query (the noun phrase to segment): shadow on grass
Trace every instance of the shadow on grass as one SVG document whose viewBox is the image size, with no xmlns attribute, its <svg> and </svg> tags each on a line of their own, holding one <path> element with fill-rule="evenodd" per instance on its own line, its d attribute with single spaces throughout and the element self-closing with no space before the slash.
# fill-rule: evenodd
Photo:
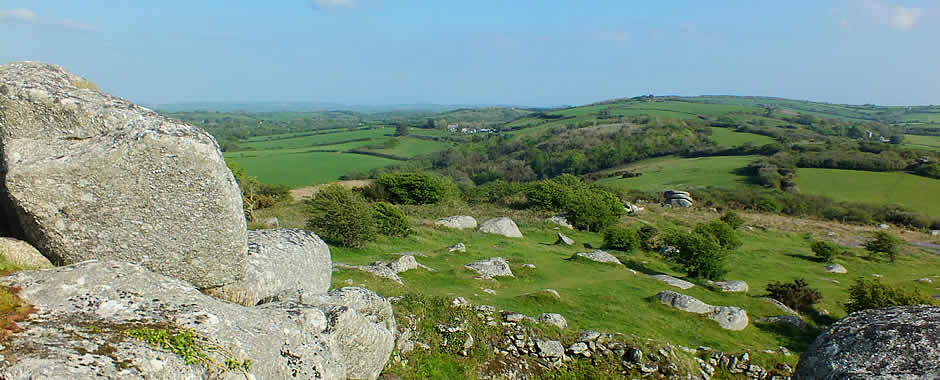
<svg viewBox="0 0 940 380">
<path fill-rule="evenodd" d="M 807 326 L 805 330 L 790 326 L 771 323 L 755 323 L 754 325 L 760 330 L 765 331 L 777 336 L 782 346 L 791 351 L 798 352 L 802 352 L 806 350 L 809 345 L 816 338 L 821 330 Z"/>
<path fill-rule="evenodd" d="M 805 255 L 801 254 L 789 253 L 785 255 L 791 257 L 792 257 L 809 261 L 819 263 L 824 263 L 824 260 L 814 256 Z"/>
<path fill-rule="evenodd" d="M 640 262 L 630 259 L 632 260 L 621 260 L 624 265 L 628 268 L 632 269 L 640 273 L 652 276 L 653 275 L 665 274 L 665 273 L 650 269 L 645 266 Z"/>
</svg>

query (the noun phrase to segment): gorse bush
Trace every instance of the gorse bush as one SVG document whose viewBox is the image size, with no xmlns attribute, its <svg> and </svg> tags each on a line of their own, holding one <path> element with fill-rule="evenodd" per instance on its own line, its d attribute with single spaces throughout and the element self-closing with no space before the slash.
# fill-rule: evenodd
<svg viewBox="0 0 940 380">
<path fill-rule="evenodd" d="M 777 282 L 767 285 L 768 296 L 781 302 L 794 310 L 800 311 L 808 309 L 810 306 L 822 300 L 822 296 L 818 289 L 810 288 L 804 279 L 797 279 L 792 283 L 785 283 Z"/>
<path fill-rule="evenodd" d="M 604 247 L 623 251 L 630 251 L 639 246 L 640 244 L 638 236 L 635 230 L 619 225 L 613 225 L 604 230 Z"/>
<path fill-rule="evenodd" d="M 931 305 L 934 303 L 930 296 L 922 293 L 916 288 L 910 293 L 898 288 L 894 288 L 883 284 L 877 279 L 868 280 L 858 279 L 849 289 L 849 300 L 845 305 L 846 311 L 850 313 L 862 310 L 894 306 L 915 305 L 921 304 L 926 305 Z"/>
<path fill-rule="evenodd" d="M 741 240 L 733 229 L 727 224 L 718 220 L 707 223 L 699 224 L 695 227 L 694 232 L 713 238 L 723 250 L 733 250 L 739 248 L 742 244 Z"/>
<path fill-rule="evenodd" d="M 571 195 L 564 200 L 562 210 L 571 224 L 580 229 L 597 232 L 618 222 L 625 213 L 621 200 L 613 194 L 600 188 L 592 187 L 573 190 Z"/>
<path fill-rule="evenodd" d="M 657 228 L 651 225 L 644 225 L 637 230 L 637 234 L 640 246 L 641 249 L 648 250 L 653 250 L 658 248 L 659 232 Z"/>
<path fill-rule="evenodd" d="M 840 250 L 838 246 L 833 243 L 825 241 L 815 241 L 811 244 L 810 248 L 819 259 L 825 262 L 829 263 L 833 262 L 833 259 L 839 254 Z"/>
<path fill-rule="evenodd" d="M 380 175 L 370 187 L 374 188 L 365 191 L 366 195 L 376 200 L 382 200 L 398 204 L 428 204 L 440 202 L 457 194 L 456 185 L 448 178 L 440 175 L 429 173 L 407 172 L 405 173 L 388 173 Z"/>
<path fill-rule="evenodd" d="M 865 248 L 869 251 L 871 256 L 875 254 L 882 254 L 888 257 L 891 262 L 895 261 L 897 254 L 899 250 L 900 240 L 892 235 L 884 231 L 878 231 L 871 240 L 865 243 Z"/>
<path fill-rule="evenodd" d="M 405 237 L 413 233 L 406 216 L 402 211 L 393 205 L 386 202 L 376 202 L 372 204 L 376 223 L 379 234 L 397 237 Z"/>
<path fill-rule="evenodd" d="M 723 214 L 720 219 L 723 222 L 728 225 L 733 229 L 738 229 L 746 221 L 736 213 L 732 211 L 728 211 Z"/>
<path fill-rule="evenodd" d="M 673 259 L 689 276 L 706 278 L 712 280 L 720 280 L 727 272 L 724 264 L 725 252 L 713 236 L 700 233 L 686 233 L 675 231 L 662 236 L 663 245 L 673 246 L 678 249 L 678 253 Z"/>
<path fill-rule="evenodd" d="M 307 227 L 328 242 L 350 247 L 359 247 L 376 239 L 378 232 L 372 205 L 360 195 L 339 185 L 329 185 L 319 190 L 313 197 L 306 201 L 307 215 L 308 213 Z"/>
</svg>

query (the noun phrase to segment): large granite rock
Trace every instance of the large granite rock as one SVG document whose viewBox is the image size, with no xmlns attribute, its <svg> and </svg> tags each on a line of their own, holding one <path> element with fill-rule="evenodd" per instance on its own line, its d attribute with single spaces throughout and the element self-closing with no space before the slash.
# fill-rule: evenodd
<svg viewBox="0 0 940 380">
<path fill-rule="evenodd" d="M 827 331 L 819 336 L 801 356 L 795 374 L 795 379 L 940 379 L 940 307 L 919 305 L 866 310 L 851 314 L 836 323 Z"/>
<path fill-rule="evenodd" d="M 716 306 L 710 305 L 690 296 L 681 294 L 673 291 L 663 291 L 655 296 L 662 303 L 683 311 L 693 313 L 706 315 L 708 318 L 717 322 L 721 328 L 734 331 L 742 330 L 747 327 L 749 321 L 746 311 L 738 307 L 732 306 Z"/>
<path fill-rule="evenodd" d="M 694 202 L 689 193 L 684 191 L 668 190 L 664 192 L 665 204 L 667 205 L 683 207 L 693 207 Z"/>
<path fill-rule="evenodd" d="M 714 282 L 709 280 L 708 284 L 716 288 L 722 292 L 748 292 L 750 286 L 744 281 L 737 280 L 727 281 L 720 281 Z"/>
<path fill-rule="evenodd" d="M 663 274 L 657 274 L 655 275 L 650 275 L 649 277 L 663 282 L 668 285 L 676 287 L 684 290 L 696 286 L 692 283 L 678 278 Z"/>
<path fill-rule="evenodd" d="M 524 237 L 512 219 L 505 217 L 500 217 L 487 220 L 482 223 L 478 229 L 479 232 L 500 235 L 508 237 L 519 238 Z"/>
<path fill-rule="evenodd" d="M 332 272 L 332 265 L 329 247 L 315 234 L 304 230 L 282 229 L 248 231 L 248 263 L 245 277 L 236 283 L 216 288 L 208 289 L 205 293 L 248 306 L 254 305 L 259 302 L 288 290 L 301 289 L 315 293 L 325 293 L 329 290 Z"/>
<path fill-rule="evenodd" d="M 24 268 L 33 269 L 43 269 L 52 268 L 53 264 L 35 248 L 29 244 L 23 241 L 17 239 L 5 237 L 0 237 L 0 258 L 13 265 Z"/>
<path fill-rule="evenodd" d="M 494 257 L 474 262 L 465 265 L 466 268 L 476 271 L 483 278 L 488 278 L 504 276 L 507 277 L 514 277 L 507 261 L 500 257 Z"/>
<path fill-rule="evenodd" d="M 0 280 L 3 285 L 21 287 L 20 297 L 37 308 L 37 312 L 19 324 L 23 331 L 12 335 L 0 351 L 7 360 L 0 361 L 0 378 L 9 379 L 154 379 L 159 378 L 192 379 L 213 378 L 209 372 L 221 372 L 218 377 L 229 379 L 245 379 L 245 374 L 239 371 L 222 371 L 214 365 L 187 364 L 178 356 L 131 337 L 126 333 L 142 328 L 167 329 L 173 331 L 192 331 L 209 359 L 220 364 L 232 359 L 239 361 L 250 360 L 249 373 L 257 379 L 279 378 L 344 379 L 348 376 L 343 350 L 330 342 L 336 338 L 327 329 L 327 322 L 331 317 L 316 307 L 289 303 L 270 303 L 260 307 L 250 308 L 222 301 L 203 294 L 188 283 L 152 272 L 138 265 L 104 261 L 90 261 L 50 270 L 18 272 Z"/>
<path fill-rule="evenodd" d="M 32 61 L 0 65 L 0 145 L 3 183 L 0 198 L 6 217 L 27 240 L 55 264 L 62 265 L 93 259 L 109 259 L 137 263 L 154 271 L 187 281 L 201 289 L 233 283 L 244 275 L 246 263 L 246 227 L 240 191 L 213 138 L 203 130 L 163 117 L 152 111 L 95 90 L 75 87 L 89 82 L 56 66 Z"/>
<path fill-rule="evenodd" d="M 456 229 L 469 229 L 476 228 L 478 224 L 477 223 L 476 219 L 470 216 L 451 216 L 439 219 L 434 224 L 444 227 Z"/>
</svg>

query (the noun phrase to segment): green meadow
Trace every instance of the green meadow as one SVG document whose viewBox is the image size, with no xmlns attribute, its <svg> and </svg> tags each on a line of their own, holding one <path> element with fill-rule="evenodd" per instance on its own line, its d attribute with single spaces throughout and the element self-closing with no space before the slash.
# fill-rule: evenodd
<svg viewBox="0 0 940 380">
<path fill-rule="evenodd" d="M 710 139 L 722 147 L 732 147 L 747 144 L 751 144 L 755 146 L 759 146 L 776 142 L 773 138 L 766 136 L 751 133 L 739 132 L 726 128 L 711 127 L 710 129 L 712 132 Z"/>
<path fill-rule="evenodd" d="M 796 182 L 802 193 L 822 195 L 838 200 L 880 204 L 898 204 L 934 217 L 940 216 L 940 180 L 915 175 L 902 172 L 876 172 L 830 169 L 801 168 L 797 171 Z"/>
<path fill-rule="evenodd" d="M 611 185 L 627 189 L 632 189 L 646 191 L 659 191 L 667 189 L 724 188 L 732 188 L 740 186 L 747 186 L 747 177 L 736 173 L 736 170 L 745 167 L 759 156 L 727 156 L 692 158 L 683 158 L 671 156 L 640 161 L 623 167 L 617 170 L 631 170 L 642 174 L 638 177 L 628 178 L 612 177 L 600 180 L 598 183 Z"/>
</svg>

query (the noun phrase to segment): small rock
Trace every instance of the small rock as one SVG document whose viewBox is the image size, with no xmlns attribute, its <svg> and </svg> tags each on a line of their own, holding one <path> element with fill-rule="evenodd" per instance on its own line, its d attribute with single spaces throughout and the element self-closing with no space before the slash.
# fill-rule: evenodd
<svg viewBox="0 0 940 380">
<path fill-rule="evenodd" d="M 559 232 L 558 234 L 557 232 L 557 239 L 555 243 L 553 244 L 558 245 L 562 245 L 571 246 L 575 244 L 575 242 L 574 241 L 563 234 Z"/>
<path fill-rule="evenodd" d="M 473 262 L 465 265 L 466 268 L 476 271 L 485 279 L 501 276 L 510 277 L 514 277 L 506 260 L 500 257 L 493 257 L 488 259 Z"/>
<path fill-rule="evenodd" d="M 565 217 L 561 216 L 553 216 L 551 217 L 546 219 L 546 222 L 552 223 L 568 229 L 574 229 L 573 225 L 571 225 Z"/>
<path fill-rule="evenodd" d="M 494 234 L 514 238 L 520 238 L 524 237 L 513 220 L 507 217 L 501 217 L 499 218 L 495 218 L 484 221 L 478 228 L 478 232 L 490 234 Z"/>
<path fill-rule="evenodd" d="M 466 246 L 462 243 L 458 243 L 448 247 L 448 251 L 451 252 L 466 252 Z"/>
<path fill-rule="evenodd" d="M 748 284 L 743 281 L 735 280 L 733 281 L 729 281 L 709 282 L 709 284 L 714 286 L 718 288 L 723 292 L 748 292 L 749 288 Z"/>
<path fill-rule="evenodd" d="M 885 224 L 879 224 L 878 228 L 879 227 L 881 229 L 888 229 L 889 227 L 889 225 Z"/>
<path fill-rule="evenodd" d="M 656 363 L 642 363 L 640 367 L 641 372 L 646 373 L 651 373 L 656 372 L 660 369 Z"/>
<path fill-rule="evenodd" d="M 930 284 L 934 283 L 933 282 L 933 280 L 929 278 L 926 277 L 915 280 L 918 282 Z"/>
<path fill-rule="evenodd" d="M 536 269 L 536 266 L 533 264 L 523 264 L 522 266 L 523 268 Z"/>
<path fill-rule="evenodd" d="M 694 287 L 695 285 L 687 281 L 676 278 L 668 275 L 662 274 L 658 274 L 656 275 L 650 275 L 649 277 L 663 282 L 671 286 L 677 287 L 684 290 Z"/>
<path fill-rule="evenodd" d="M 579 332 L 579 335 L 576 341 L 583 342 L 590 342 L 595 341 L 602 335 L 599 332 L 591 330 L 584 330 Z"/>
<path fill-rule="evenodd" d="M 709 316 L 709 318 L 716 321 L 719 325 L 721 327 L 728 330 L 739 331 L 747 327 L 748 323 L 748 317 L 746 311 L 738 307 L 732 306 L 721 306 L 716 308 L 712 315 Z"/>
<path fill-rule="evenodd" d="M 872 274 L 872 276 L 877 278 L 881 278 L 884 276 L 880 274 Z"/>
<path fill-rule="evenodd" d="M 483 289 L 482 291 L 489 294 L 494 295 L 496 294 L 496 291 L 491 289 Z"/>
<path fill-rule="evenodd" d="M 537 340 L 535 344 L 538 349 L 539 355 L 540 357 L 553 358 L 563 358 L 565 350 L 563 345 L 559 341 L 553 340 Z"/>
<path fill-rule="evenodd" d="M 827 272 L 834 273 L 847 273 L 847 269 L 843 266 L 839 264 L 831 264 L 824 267 Z"/>
<path fill-rule="evenodd" d="M 544 313 L 539 316 L 539 321 L 562 329 L 567 329 L 567 322 L 565 318 L 561 315 L 556 313 Z"/>
<path fill-rule="evenodd" d="M 582 342 L 576 342 L 571 345 L 567 348 L 567 352 L 573 355 L 581 355 L 586 352 L 588 352 L 588 345 Z"/>
<path fill-rule="evenodd" d="M 477 227 L 477 223 L 476 219 L 470 216 L 451 216 L 436 220 L 435 224 L 439 226 L 456 229 L 469 229 Z"/>
<path fill-rule="evenodd" d="M 556 290 L 552 289 L 543 289 L 541 292 L 547 293 L 557 299 L 561 299 L 560 295 Z"/>
<path fill-rule="evenodd" d="M 673 256 L 678 254 L 679 252 L 678 248 L 673 246 L 663 246 L 665 247 L 660 247 L 658 251 L 661 255 L 668 256 Z"/>
<path fill-rule="evenodd" d="M 470 306 L 470 303 L 465 298 L 461 297 L 458 296 L 453 299 L 451 303 L 451 306 L 457 308 L 466 307 Z"/>
<path fill-rule="evenodd" d="M 575 256 L 598 262 L 614 264 L 619 265 L 623 264 L 615 257 L 606 252 L 601 250 L 596 250 L 598 251 L 576 253 Z"/>
<path fill-rule="evenodd" d="M 418 268 L 418 264 L 414 257 L 410 255 L 404 255 L 390 263 L 388 267 L 397 273 L 401 273 L 409 270 Z"/>
</svg>

